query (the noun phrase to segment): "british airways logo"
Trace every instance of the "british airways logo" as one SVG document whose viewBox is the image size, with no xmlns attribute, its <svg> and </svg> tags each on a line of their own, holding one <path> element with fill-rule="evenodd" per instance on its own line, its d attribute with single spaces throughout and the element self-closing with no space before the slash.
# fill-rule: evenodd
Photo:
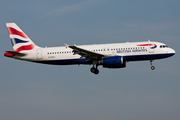
<svg viewBox="0 0 180 120">
<path fill-rule="evenodd" d="M 25 50 L 31 50 L 36 46 L 35 44 L 30 42 L 30 40 L 23 31 L 19 30 L 18 30 L 15 28 L 11 27 L 7 27 L 9 34 L 10 35 L 12 44 L 15 52 L 19 52 Z M 18 46 L 16 45 L 19 44 Z"/>
<path fill-rule="evenodd" d="M 154 49 L 158 46 L 155 44 L 141 44 L 136 46 L 150 46 L 151 49 Z"/>
<path fill-rule="evenodd" d="M 134 47 L 129 49 L 125 50 L 127 49 L 123 50 L 118 50 L 117 53 L 130 53 L 143 52 L 147 52 L 147 49 L 143 48 Z"/>
<path fill-rule="evenodd" d="M 158 46 L 156 45 L 152 47 L 150 48 L 153 49 L 154 49 Z"/>
</svg>

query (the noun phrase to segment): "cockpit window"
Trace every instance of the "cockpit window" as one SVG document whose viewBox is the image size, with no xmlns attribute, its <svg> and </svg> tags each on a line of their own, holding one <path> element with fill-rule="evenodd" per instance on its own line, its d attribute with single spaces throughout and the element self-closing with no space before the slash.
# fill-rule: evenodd
<svg viewBox="0 0 180 120">
<path fill-rule="evenodd" d="M 160 48 L 167 48 L 169 46 L 165 45 L 160 45 Z"/>
</svg>

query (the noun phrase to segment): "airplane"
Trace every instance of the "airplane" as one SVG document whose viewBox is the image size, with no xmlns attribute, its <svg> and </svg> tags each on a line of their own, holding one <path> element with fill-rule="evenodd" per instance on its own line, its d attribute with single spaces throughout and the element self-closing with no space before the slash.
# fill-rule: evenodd
<svg viewBox="0 0 180 120">
<path fill-rule="evenodd" d="M 142 42 L 132 42 L 120 43 L 104 44 L 82 45 L 71 45 L 65 44 L 65 46 L 59 47 L 45 47 L 43 48 L 36 45 L 15 23 L 6 23 L 6 24 L 8 31 L 12 44 L 14 51 L 5 51 L 5 52 L 4 56 L 17 59 L 22 60 L 39 63 L 55 65 L 71 65 L 75 64 L 79 65 L 81 64 L 88 65 L 92 65 L 92 68 L 90 70 L 92 73 L 97 74 L 99 73 L 98 66 L 102 65 L 105 68 L 124 68 L 126 67 L 126 63 L 132 61 L 139 61 L 148 60 L 150 61 L 151 69 L 154 70 L 155 68 L 153 65 L 153 60 L 166 58 L 172 56 L 176 53 L 174 49 L 170 48 L 165 44 L 160 42 L 150 41 L 150 40 Z"/>
</svg>

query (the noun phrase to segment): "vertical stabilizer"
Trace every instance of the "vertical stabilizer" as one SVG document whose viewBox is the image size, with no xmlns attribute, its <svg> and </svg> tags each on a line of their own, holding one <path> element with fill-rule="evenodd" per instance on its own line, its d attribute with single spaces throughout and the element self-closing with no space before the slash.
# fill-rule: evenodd
<svg viewBox="0 0 180 120">
<path fill-rule="evenodd" d="M 39 47 L 37 46 L 36 46 L 26 34 L 14 23 L 6 23 L 6 24 L 8 31 L 12 44 L 13 48 L 15 52 L 26 51 L 34 49 L 35 47 Z"/>
</svg>

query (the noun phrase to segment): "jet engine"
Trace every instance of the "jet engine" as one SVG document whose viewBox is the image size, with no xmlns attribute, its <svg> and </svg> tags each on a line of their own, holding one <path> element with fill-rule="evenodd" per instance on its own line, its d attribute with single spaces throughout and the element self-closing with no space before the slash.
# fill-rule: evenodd
<svg viewBox="0 0 180 120">
<path fill-rule="evenodd" d="M 103 58 L 100 62 L 100 64 L 103 65 L 104 68 L 121 68 L 126 67 L 126 63 L 123 59 L 123 56 L 111 56 L 113 57 L 109 57 Z"/>
</svg>

